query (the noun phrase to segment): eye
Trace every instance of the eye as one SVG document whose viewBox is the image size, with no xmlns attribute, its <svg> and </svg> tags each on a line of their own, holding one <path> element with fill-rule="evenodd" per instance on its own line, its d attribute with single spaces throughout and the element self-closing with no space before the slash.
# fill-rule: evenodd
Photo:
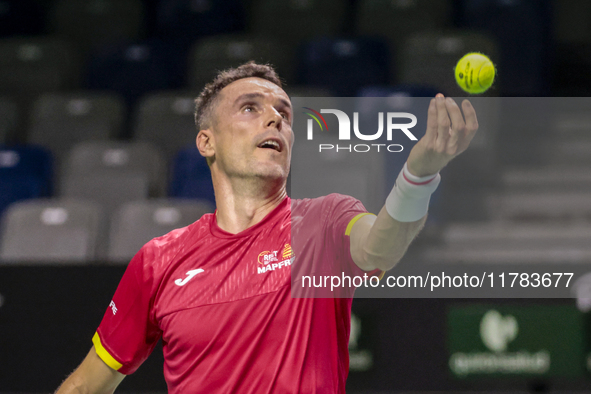
<svg viewBox="0 0 591 394">
<path fill-rule="evenodd" d="M 251 104 L 247 104 L 243 106 L 242 109 L 243 112 L 255 112 L 256 110 L 256 106 Z"/>
</svg>

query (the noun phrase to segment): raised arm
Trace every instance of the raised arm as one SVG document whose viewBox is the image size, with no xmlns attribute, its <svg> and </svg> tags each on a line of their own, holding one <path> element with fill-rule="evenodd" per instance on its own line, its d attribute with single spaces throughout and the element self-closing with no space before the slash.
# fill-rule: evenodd
<svg viewBox="0 0 591 394">
<path fill-rule="evenodd" d="M 401 259 L 411 242 L 419 232 L 425 223 L 429 197 L 439 182 L 438 172 L 455 157 L 467 149 L 478 128 L 477 116 L 474 109 L 467 99 L 462 102 L 463 113 L 453 99 L 438 94 L 430 103 L 428 111 L 427 129 L 425 134 L 412 149 L 404 169 L 399 176 L 395 186 L 386 203 L 377 216 L 364 216 L 354 224 L 350 235 L 351 255 L 357 266 L 367 271 L 375 269 L 389 270 Z"/>
<path fill-rule="evenodd" d="M 102 394 L 113 393 L 125 376 L 106 365 L 97 354 L 93 346 L 86 357 L 80 365 L 62 384 L 55 393 L 58 394 L 80 394 L 93 393 Z"/>
</svg>

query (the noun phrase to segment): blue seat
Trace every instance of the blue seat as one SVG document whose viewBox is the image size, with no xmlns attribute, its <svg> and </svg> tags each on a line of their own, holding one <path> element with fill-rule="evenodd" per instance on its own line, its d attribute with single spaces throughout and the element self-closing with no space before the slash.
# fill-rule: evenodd
<svg viewBox="0 0 591 394">
<path fill-rule="evenodd" d="M 245 22 L 245 10 L 241 0 L 159 0 L 157 6 L 157 34 L 161 37 L 171 38 L 189 43 L 202 36 L 227 33 L 239 32 L 244 30 Z"/>
<path fill-rule="evenodd" d="M 125 98 L 129 105 L 133 105 L 138 98 L 150 92 L 161 90 L 173 89 L 179 87 L 184 79 L 182 73 L 183 63 L 177 61 L 180 55 L 174 46 L 159 40 L 151 40 L 133 44 L 125 44 L 106 47 L 92 55 L 88 70 L 87 81 L 87 88 L 113 91 Z"/>
<path fill-rule="evenodd" d="M 7 147 L 0 145 L 0 194 L 0 213 L 9 205 L 15 202 L 25 199 L 50 196 L 52 192 L 52 158 L 50 152 L 40 147 L 30 146 Z"/>
<path fill-rule="evenodd" d="M 301 64 L 298 71 L 299 83 L 318 86 L 330 89 L 338 96 L 354 96 L 361 87 L 368 85 L 389 84 L 389 74 L 390 52 L 387 44 L 383 39 L 363 38 L 352 39 L 322 38 L 311 41 L 304 45 Z"/>
<path fill-rule="evenodd" d="M 514 96 L 537 96 L 546 94 L 549 88 L 551 62 L 550 57 L 550 49 L 552 25 L 552 2 L 535 0 L 462 0 L 459 15 L 459 27 L 469 28 L 482 31 L 492 36 L 498 43 L 501 55 L 498 63 L 499 75 L 503 95 Z"/>
<path fill-rule="evenodd" d="M 43 32 L 44 22 L 44 16 L 40 5 L 38 2 L 30 0 L 0 0 L 0 37 L 19 36 L 35 35 Z"/>
<path fill-rule="evenodd" d="M 210 201 L 215 205 L 215 199 L 210 171 L 205 158 L 201 156 L 198 150 L 193 146 L 179 151 L 173 163 L 172 180 L 170 186 L 170 196 L 173 197 L 199 199 Z"/>
</svg>

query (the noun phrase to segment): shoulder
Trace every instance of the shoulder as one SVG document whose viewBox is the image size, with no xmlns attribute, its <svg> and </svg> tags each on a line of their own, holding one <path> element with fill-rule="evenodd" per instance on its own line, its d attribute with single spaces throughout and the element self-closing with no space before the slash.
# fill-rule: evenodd
<svg viewBox="0 0 591 394">
<path fill-rule="evenodd" d="M 292 204 L 292 213 L 303 214 L 320 210 L 325 213 L 330 211 L 355 208 L 365 210 L 362 203 L 354 197 L 347 195 L 337 193 L 333 193 L 328 195 L 309 199 L 305 199 L 291 200 Z"/>
<path fill-rule="evenodd" d="M 159 237 L 154 238 L 145 244 L 135 256 L 130 265 L 136 260 L 141 267 L 135 267 L 146 271 L 150 271 L 151 275 L 158 276 L 158 273 L 164 272 L 176 257 L 197 241 L 210 235 L 210 225 L 213 214 L 206 214 L 195 222 L 185 227 L 179 228 L 172 231 Z"/>
</svg>

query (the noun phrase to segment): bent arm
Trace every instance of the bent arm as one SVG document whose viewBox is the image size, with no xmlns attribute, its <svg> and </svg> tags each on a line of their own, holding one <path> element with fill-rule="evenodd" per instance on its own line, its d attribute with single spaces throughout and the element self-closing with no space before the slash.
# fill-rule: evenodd
<svg viewBox="0 0 591 394">
<path fill-rule="evenodd" d="M 113 393 L 125 376 L 105 364 L 101 358 L 97 355 L 94 345 L 86 357 L 80 365 L 62 384 L 55 393 L 60 394 L 78 393 L 82 394 L 91 393 L 101 394 Z"/>
<path fill-rule="evenodd" d="M 402 258 L 411 242 L 415 238 L 422 228 L 426 220 L 426 216 L 414 222 L 401 222 L 394 219 L 389 215 L 385 207 L 383 207 L 377 217 L 372 215 L 367 215 L 361 218 L 354 224 L 350 234 L 351 246 L 351 256 L 358 267 L 366 271 L 377 269 L 384 271 L 391 269 Z"/>
<path fill-rule="evenodd" d="M 376 269 L 389 270 L 402 258 L 411 242 L 424 226 L 429 197 L 439 181 L 436 175 L 452 159 L 467 149 L 478 128 L 478 123 L 474 109 L 468 100 L 462 101 L 463 117 L 460 109 L 453 99 L 438 94 L 430 103 L 428 111 L 427 128 L 425 135 L 412 149 L 406 164 L 404 175 L 399 176 L 396 186 L 377 217 L 364 216 L 353 225 L 350 235 L 350 249 L 353 260 L 359 268 L 368 271 Z M 409 181 L 409 177 L 414 177 L 417 182 Z"/>
</svg>

